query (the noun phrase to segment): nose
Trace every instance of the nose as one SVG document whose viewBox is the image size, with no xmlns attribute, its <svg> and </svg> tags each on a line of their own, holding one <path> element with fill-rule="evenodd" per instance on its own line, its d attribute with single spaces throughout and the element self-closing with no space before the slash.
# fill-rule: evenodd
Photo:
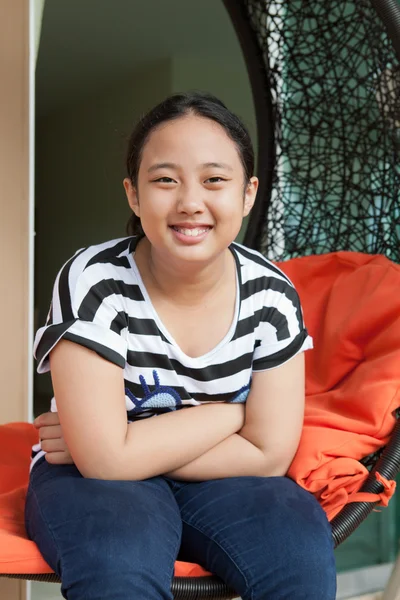
<svg viewBox="0 0 400 600">
<path fill-rule="evenodd" d="M 180 187 L 179 194 L 177 200 L 177 212 L 180 213 L 191 214 L 202 213 L 205 209 L 203 197 L 204 190 L 200 186 L 193 183 L 187 183 Z"/>
</svg>

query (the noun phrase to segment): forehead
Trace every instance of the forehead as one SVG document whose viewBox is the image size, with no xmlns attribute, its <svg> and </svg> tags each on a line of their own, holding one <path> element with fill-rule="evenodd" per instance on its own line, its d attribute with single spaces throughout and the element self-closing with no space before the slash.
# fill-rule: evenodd
<svg viewBox="0 0 400 600">
<path fill-rule="evenodd" d="M 232 166 L 240 164 L 240 160 L 235 142 L 229 136 L 223 127 L 218 123 L 210 119 L 193 115 L 188 115 L 160 124 L 151 133 L 143 149 L 142 161 L 147 162 L 151 160 L 171 160 L 175 156 L 175 161 L 180 155 L 181 160 L 190 159 L 206 162 L 220 162 L 224 159 L 233 162 Z"/>
</svg>

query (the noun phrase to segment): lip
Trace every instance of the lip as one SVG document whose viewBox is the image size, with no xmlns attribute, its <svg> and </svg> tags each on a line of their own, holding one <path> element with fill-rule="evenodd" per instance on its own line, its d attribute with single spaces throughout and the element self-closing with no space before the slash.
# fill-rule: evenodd
<svg viewBox="0 0 400 600">
<path fill-rule="evenodd" d="M 212 229 L 212 226 L 204 224 L 195 224 L 192 223 L 188 224 L 171 225 L 170 229 L 175 239 L 181 243 L 188 246 L 199 244 L 207 237 Z M 205 229 L 205 231 L 199 235 L 195 236 L 186 235 L 182 232 L 177 231 L 176 227 L 180 228 L 189 229 Z"/>
<path fill-rule="evenodd" d="M 176 227 L 181 228 L 189 229 L 204 228 L 212 228 L 212 225 L 204 223 L 184 222 L 183 223 L 173 224 L 169 226 L 172 228 Z"/>
</svg>

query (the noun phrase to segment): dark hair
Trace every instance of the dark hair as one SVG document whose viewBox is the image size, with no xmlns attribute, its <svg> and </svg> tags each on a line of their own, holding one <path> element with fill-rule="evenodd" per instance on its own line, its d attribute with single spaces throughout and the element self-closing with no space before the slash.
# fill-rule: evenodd
<svg viewBox="0 0 400 600">
<path fill-rule="evenodd" d="M 242 121 L 225 106 L 219 99 L 208 93 L 193 92 L 175 94 L 168 97 L 149 112 L 138 122 L 129 139 L 126 161 L 127 173 L 134 187 L 137 187 L 138 176 L 143 150 L 149 136 L 154 129 L 162 123 L 192 114 L 213 120 L 223 127 L 227 134 L 236 145 L 243 167 L 246 184 L 254 173 L 254 152 L 250 136 Z M 144 235 L 139 218 L 133 213 L 128 222 L 127 227 L 127 235 Z"/>
</svg>

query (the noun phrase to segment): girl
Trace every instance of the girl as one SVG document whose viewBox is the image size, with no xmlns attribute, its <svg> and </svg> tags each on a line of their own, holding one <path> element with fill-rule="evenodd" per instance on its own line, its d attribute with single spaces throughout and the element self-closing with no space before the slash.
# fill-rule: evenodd
<svg viewBox="0 0 400 600">
<path fill-rule="evenodd" d="M 172 599 L 171 584 L 175 559 L 198 563 L 224 580 L 245 600 L 334 600 L 336 579 L 331 531 L 325 514 L 314 497 L 285 476 L 298 445 L 302 427 L 304 402 L 304 351 L 312 346 L 296 291 L 286 276 L 260 254 L 233 242 L 254 203 L 259 181 L 253 176 L 254 160 L 250 138 L 241 121 L 213 96 L 197 93 L 176 95 L 166 99 L 142 119 L 130 137 L 124 186 L 131 210 L 130 236 L 80 250 L 63 266 L 55 282 L 51 308 L 46 325 L 38 330 L 34 344 L 39 373 L 51 370 L 55 398 L 51 411 L 36 420 L 42 442 L 34 448 L 26 511 L 26 528 L 48 563 L 62 579 L 62 595 L 70 600 Z"/>
</svg>

